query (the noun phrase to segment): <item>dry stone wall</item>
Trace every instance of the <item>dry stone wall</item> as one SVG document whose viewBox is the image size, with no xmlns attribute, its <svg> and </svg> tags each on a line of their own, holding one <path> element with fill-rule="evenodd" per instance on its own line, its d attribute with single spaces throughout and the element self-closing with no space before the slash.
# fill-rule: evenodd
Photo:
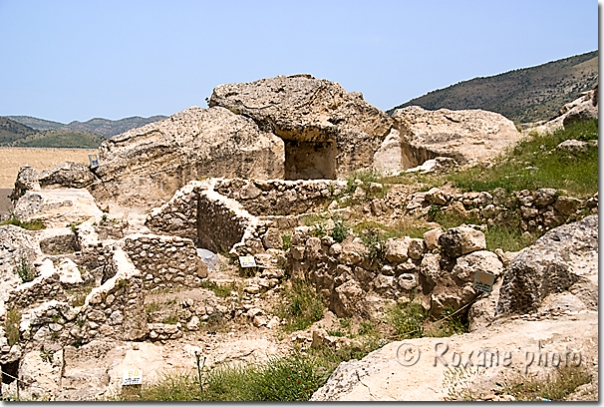
<svg viewBox="0 0 604 407">
<path fill-rule="evenodd" d="M 133 235 L 125 239 L 124 249 L 136 268 L 143 274 L 143 288 L 147 290 L 178 287 L 176 286 L 197 287 L 201 286 L 201 280 L 208 275 L 207 268 L 198 255 L 194 244 L 190 239 L 168 236 L 142 235 Z"/>
<path fill-rule="evenodd" d="M 323 207 L 342 194 L 346 186 L 346 182 L 342 181 L 314 180 L 299 181 L 269 180 L 222 179 L 217 181 L 214 189 L 220 194 L 237 201 L 251 214 L 257 216 L 267 215 L 278 216 L 306 213 L 312 210 Z"/>
<path fill-rule="evenodd" d="M 583 200 L 565 195 L 563 191 L 550 188 L 544 188 L 533 191 L 528 190 L 516 191 L 510 194 L 501 188 L 496 188 L 492 194 L 488 192 L 469 192 L 462 194 L 449 194 L 439 188 L 434 188 L 428 191 L 414 194 L 406 208 L 408 212 L 426 215 L 434 215 L 435 211 L 447 212 L 455 214 L 461 217 L 490 225 L 501 224 L 515 217 L 519 219 L 522 230 L 531 232 L 546 231 L 561 225 L 584 217 L 586 213 L 597 213 L 598 201 L 597 192 L 593 197 Z"/>
<path fill-rule="evenodd" d="M 340 317 L 355 315 L 369 316 L 372 311 L 371 298 L 377 296 L 396 300 L 416 296 L 420 297 L 426 309 L 437 315 L 449 308 L 458 309 L 473 300 L 478 293 L 473 289 L 473 279 L 476 271 L 482 270 L 499 276 L 503 270 L 503 264 L 496 254 L 484 250 L 486 245 L 483 233 L 470 227 L 453 228 L 438 238 L 438 247 L 428 250 L 433 233 L 428 231 L 424 239 L 401 238 L 389 239 L 383 244 L 364 244 L 361 240 L 350 235 L 341 243 L 337 243 L 330 236 L 316 237 L 310 236 L 310 227 L 297 227 L 291 237 L 292 248 L 287 251 L 287 259 L 292 275 L 303 276 L 310 279 L 328 301 L 330 309 Z"/>
</svg>

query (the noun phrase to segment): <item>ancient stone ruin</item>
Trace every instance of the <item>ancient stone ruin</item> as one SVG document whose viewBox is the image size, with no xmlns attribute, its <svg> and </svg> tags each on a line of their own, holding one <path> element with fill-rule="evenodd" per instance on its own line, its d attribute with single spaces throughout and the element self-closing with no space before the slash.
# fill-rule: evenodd
<svg viewBox="0 0 604 407">
<path fill-rule="evenodd" d="M 207 109 L 193 107 L 164 120 L 116 136 L 102 143 L 98 168 L 68 163 L 40 173 L 27 166 L 21 169 L 13 191 L 14 215 L 22 222 L 43 222 L 47 228 L 37 232 L 12 225 L 0 226 L 0 309 L 4 323 L 0 335 L 0 367 L 3 373 L 2 394 L 20 389 L 34 399 L 89 400 L 119 394 L 121 369 L 132 367 L 129 363 L 155 363 L 163 349 L 183 367 L 197 352 L 207 352 L 211 366 L 232 361 L 250 361 L 255 348 L 282 351 L 293 343 L 338 346 L 347 342 L 318 329 L 277 341 L 274 334 L 285 322 L 275 308 L 291 280 L 308 280 L 334 318 L 360 318 L 366 321 L 382 321 L 388 306 L 414 301 L 435 318 L 465 309 L 471 331 L 477 332 L 503 319 L 539 312 L 545 318 L 552 315 L 551 295 L 559 295 L 572 312 L 597 310 L 597 215 L 598 195 L 580 199 L 551 188 L 510 192 L 503 190 L 461 193 L 446 186 L 419 191 L 403 183 L 390 185 L 361 177 L 371 171 L 385 176 L 413 171 L 441 171 L 488 162 L 521 138 L 513 123 L 498 114 L 480 111 L 427 111 L 414 107 L 395 111 L 392 117 L 366 103 L 360 93 L 348 93 L 338 84 L 304 74 L 215 87 Z M 519 253 L 487 250 L 484 230 L 518 215 L 521 232 L 545 234 L 536 244 Z M 344 222 L 356 225 L 381 221 L 390 225 L 403 220 L 428 226 L 418 237 L 400 236 L 371 241 L 362 231 L 343 227 Z M 334 400 L 353 390 L 355 381 L 344 389 L 332 381 L 352 375 L 343 364 L 315 400 Z M 494 276 L 493 294 L 485 296 L 475 289 L 474 276 L 483 272 Z M 454 214 L 468 222 L 446 229 L 434 222 L 434 213 Z M 231 324 L 256 335 L 251 345 L 234 330 L 220 333 L 220 328 Z M 241 256 L 253 256 L 256 266 L 250 270 L 240 267 Z M 104 372 L 90 373 L 94 363 Z M 143 349 L 151 362 L 139 355 Z"/>
</svg>

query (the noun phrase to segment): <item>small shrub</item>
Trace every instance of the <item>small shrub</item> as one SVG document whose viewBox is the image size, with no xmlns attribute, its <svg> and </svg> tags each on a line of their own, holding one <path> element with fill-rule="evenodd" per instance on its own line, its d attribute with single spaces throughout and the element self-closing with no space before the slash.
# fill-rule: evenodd
<svg viewBox="0 0 604 407">
<path fill-rule="evenodd" d="M 11 308 L 7 311 L 4 327 L 5 333 L 9 346 L 12 346 L 17 343 L 20 339 L 20 333 L 21 313 L 17 309 Z"/>
<path fill-rule="evenodd" d="M 379 229 L 375 228 L 365 229 L 360 237 L 363 243 L 368 250 L 366 254 L 367 259 L 371 261 L 377 261 L 379 262 L 383 260 L 385 253 L 385 240 L 381 233 Z"/>
<path fill-rule="evenodd" d="M 349 229 L 349 227 L 341 220 L 335 220 L 334 223 L 335 224 L 333 229 L 330 235 L 336 242 L 341 243 L 346 237 L 348 233 Z"/>
<path fill-rule="evenodd" d="M 281 236 L 282 242 L 282 248 L 285 252 L 286 251 L 291 248 L 291 236 L 289 235 L 283 235 Z"/>
<path fill-rule="evenodd" d="M 33 268 L 30 265 L 25 258 L 21 258 L 18 265 L 16 265 L 16 271 L 20 278 L 23 284 L 25 283 L 33 281 L 35 277 L 35 273 Z"/>
<path fill-rule="evenodd" d="M 116 287 L 119 288 L 124 288 L 130 285 L 129 281 L 121 279 L 116 282 Z"/>
<path fill-rule="evenodd" d="M 323 317 L 324 308 L 322 299 L 310 282 L 303 279 L 295 279 L 290 281 L 291 287 L 284 286 L 284 292 L 285 300 L 275 312 L 280 318 L 285 319 L 287 323 L 284 328 L 288 332 L 305 329 Z"/>
</svg>

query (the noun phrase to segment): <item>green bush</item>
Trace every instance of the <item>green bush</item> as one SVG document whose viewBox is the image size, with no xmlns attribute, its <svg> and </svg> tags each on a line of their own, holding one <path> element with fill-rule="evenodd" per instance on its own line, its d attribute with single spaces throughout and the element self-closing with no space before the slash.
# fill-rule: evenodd
<svg viewBox="0 0 604 407">
<path fill-rule="evenodd" d="M 341 243 L 346 237 L 348 233 L 349 229 L 349 227 L 341 220 L 335 220 L 334 223 L 334 227 L 330 235 L 336 242 Z"/>
<path fill-rule="evenodd" d="M 553 375 L 549 375 L 544 379 L 520 376 L 510 379 L 504 386 L 504 392 L 513 395 L 517 400 L 526 401 L 542 401 L 542 399 L 546 399 L 554 401 L 562 401 L 576 390 L 579 386 L 590 383 L 592 378 L 583 366 L 575 367 L 570 365 L 557 368 Z M 598 400 L 596 394 L 594 400 Z"/>
</svg>

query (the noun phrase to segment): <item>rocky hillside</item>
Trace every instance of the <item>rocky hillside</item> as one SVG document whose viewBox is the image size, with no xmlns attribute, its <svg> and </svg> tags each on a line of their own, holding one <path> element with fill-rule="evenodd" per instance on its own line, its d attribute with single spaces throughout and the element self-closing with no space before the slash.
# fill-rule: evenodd
<svg viewBox="0 0 604 407">
<path fill-rule="evenodd" d="M 598 83 L 598 50 L 587 53 L 533 67 L 515 70 L 491 77 L 477 78 L 459 83 L 440 90 L 436 90 L 398 106 L 387 112 L 391 113 L 396 109 L 416 105 L 428 110 L 434 110 L 445 108 L 453 110 L 480 109 L 499 113 L 515 122 L 525 123 L 551 119 L 555 116 L 562 105 L 578 98 L 582 92 L 591 90 Z"/>
<path fill-rule="evenodd" d="M 19 123 L 7 118 L 0 117 L 0 145 L 5 145 L 26 137 L 37 132 L 35 130 L 25 125 Z"/>
</svg>

